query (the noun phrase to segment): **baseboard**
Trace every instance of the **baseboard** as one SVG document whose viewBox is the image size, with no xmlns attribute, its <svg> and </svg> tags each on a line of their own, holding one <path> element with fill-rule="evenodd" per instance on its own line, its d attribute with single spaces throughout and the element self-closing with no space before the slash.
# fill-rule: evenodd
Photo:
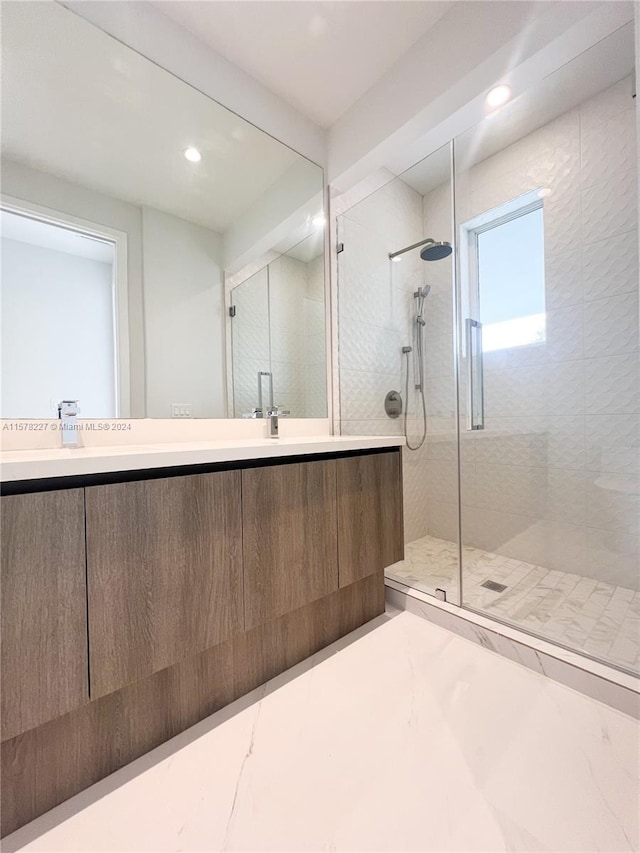
<svg viewBox="0 0 640 853">
<path fill-rule="evenodd" d="M 446 603 L 387 579 L 386 584 L 387 607 L 410 612 L 490 650 L 635 718 L 640 720 L 640 679 L 552 644 L 468 610 Z"/>
</svg>

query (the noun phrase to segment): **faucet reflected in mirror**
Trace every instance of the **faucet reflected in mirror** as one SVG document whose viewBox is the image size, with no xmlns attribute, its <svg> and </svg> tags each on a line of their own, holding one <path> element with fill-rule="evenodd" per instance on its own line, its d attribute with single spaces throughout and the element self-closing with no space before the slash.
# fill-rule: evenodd
<svg viewBox="0 0 640 853">
<path fill-rule="evenodd" d="M 273 375 L 271 371 L 258 371 L 257 377 L 258 399 L 258 405 L 252 408 L 250 412 L 243 413 L 243 418 L 259 419 L 264 417 L 269 420 L 269 434 L 271 438 L 275 438 L 279 437 L 279 417 L 291 414 L 290 410 L 286 410 L 274 404 L 273 379 Z M 269 382 L 269 403 L 266 410 L 264 409 L 263 398 L 263 378 L 268 376 Z"/>
<path fill-rule="evenodd" d="M 243 418 L 260 418 L 264 416 L 263 394 L 262 383 L 263 377 L 269 377 L 269 408 L 273 408 L 273 374 L 269 371 L 258 371 L 257 376 L 258 401 L 257 406 L 252 408 L 250 412 L 243 413 Z"/>
</svg>

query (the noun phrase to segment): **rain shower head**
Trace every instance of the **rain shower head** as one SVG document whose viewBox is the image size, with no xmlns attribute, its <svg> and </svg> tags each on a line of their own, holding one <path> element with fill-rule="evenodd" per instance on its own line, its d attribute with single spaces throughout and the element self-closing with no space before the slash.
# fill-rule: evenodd
<svg viewBox="0 0 640 853">
<path fill-rule="evenodd" d="M 452 252 L 452 248 L 449 242 L 442 241 L 444 242 L 432 242 L 423 249 L 420 254 L 421 259 L 425 261 L 435 261 L 443 259 L 449 256 Z"/>
<path fill-rule="evenodd" d="M 435 241 L 431 238 L 427 238 L 397 251 L 388 254 L 389 259 L 393 261 L 398 261 L 403 254 L 412 250 L 424 246 L 420 254 L 421 258 L 426 261 L 433 261 L 443 259 L 451 254 L 452 248 L 449 242 L 441 242 Z"/>
</svg>

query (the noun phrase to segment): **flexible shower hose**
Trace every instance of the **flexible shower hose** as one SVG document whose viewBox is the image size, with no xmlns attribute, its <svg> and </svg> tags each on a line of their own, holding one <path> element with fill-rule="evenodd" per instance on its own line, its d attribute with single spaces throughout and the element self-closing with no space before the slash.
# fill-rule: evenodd
<svg viewBox="0 0 640 853">
<path fill-rule="evenodd" d="M 406 358 L 405 400 L 404 411 L 404 433 L 406 440 L 406 445 L 409 450 L 414 451 L 419 450 L 423 445 L 425 441 L 427 432 L 427 426 L 426 405 L 424 383 L 423 339 L 423 328 L 419 322 L 416 322 L 416 352 L 417 370 L 419 381 L 419 388 L 421 400 L 423 420 L 423 428 L 421 437 L 416 445 L 412 445 L 409 438 L 407 426 L 408 412 L 409 376 L 409 352 L 405 352 Z"/>
</svg>

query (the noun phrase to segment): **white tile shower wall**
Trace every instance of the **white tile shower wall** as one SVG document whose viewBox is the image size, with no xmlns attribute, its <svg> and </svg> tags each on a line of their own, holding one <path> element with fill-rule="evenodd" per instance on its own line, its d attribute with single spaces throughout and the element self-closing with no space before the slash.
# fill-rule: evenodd
<svg viewBox="0 0 640 853">
<path fill-rule="evenodd" d="M 402 418 L 391 419 L 385 415 L 384 400 L 388 391 L 397 390 L 405 397 L 406 358 L 402 353 L 402 346 L 413 345 L 414 290 L 425 283 L 424 265 L 417 252 L 407 253 L 398 264 L 390 262 L 388 253 L 423 239 L 423 200 L 420 194 L 399 179 L 395 179 L 347 211 L 339 220 L 339 240 L 345 247 L 339 258 L 338 314 L 339 320 L 339 359 L 341 430 L 343 434 L 400 434 L 403 429 Z M 428 533 L 428 503 L 427 444 L 416 452 L 405 450 L 403 454 L 405 537 L 409 542 Z M 415 442 L 420 432 L 419 398 L 410 384 L 408 407 L 409 437 Z"/>
<path fill-rule="evenodd" d="M 301 357 L 304 343 L 304 301 L 307 290 L 308 276 L 307 265 L 301 261 L 284 255 L 269 265 L 269 298 L 272 366 L 274 387 L 274 403 L 291 412 L 291 417 L 301 417 L 305 407 L 304 390 L 304 370 Z"/>
<path fill-rule="evenodd" d="M 454 542 L 458 541 L 458 482 L 456 416 L 456 389 L 454 377 L 454 341 L 453 337 L 454 307 L 451 262 L 440 261 L 426 266 L 427 282 L 431 287 L 425 314 L 426 392 L 429 426 L 427 441 L 427 490 L 429 533 Z M 452 241 L 451 186 L 447 182 L 424 196 L 424 232 L 435 239 Z M 461 473 L 463 494 L 474 493 L 475 473 L 470 463 L 471 444 L 463 439 L 461 446 L 463 452 Z M 449 598 L 455 600 L 454 581 L 446 587 Z"/>
<path fill-rule="evenodd" d="M 303 308 L 304 345 L 303 352 L 303 370 L 304 408 L 306 417 L 327 417 L 327 378 L 326 355 L 325 312 L 324 292 L 325 288 L 324 269 L 324 256 L 320 255 L 307 264 L 307 285 Z"/>
<path fill-rule="evenodd" d="M 274 403 L 289 411 L 291 417 L 326 417 L 327 411 L 323 257 L 319 256 L 308 263 L 286 256 L 281 256 L 233 290 L 233 301 L 238 311 L 232 327 L 233 343 L 234 398 L 236 418 L 257 405 L 257 371 L 273 371 Z M 267 380 L 263 379 L 263 393 L 267 395 Z"/>
<path fill-rule="evenodd" d="M 461 221 L 530 190 L 544 187 L 551 191 L 544 201 L 547 332 L 545 344 L 489 352 L 485 359 L 486 432 L 466 435 L 463 475 L 463 515 L 465 543 L 551 569 L 575 572 L 617 585 L 638 589 L 640 406 L 636 165 L 637 147 L 631 78 L 626 79 L 459 176 L 457 205 Z M 452 344 L 451 324 L 445 313 L 446 299 L 433 319 L 434 332 L 427 347 L 427 359 L 444 368 L 429 372 L 433 416 L 440 418 L 440 430 L 449 415 L 445 361 Z M 450 539 L 457 509 L 434 476 L 429 494 L 429 534 Z M 426 230 L 445 207 L 438 190 L 425 196 Z M 430 434 L 430 459 L 442 455 L 446 437 Z M 438 308 L 438 300 L 430 301 L 430 310 Z"/>
<path fill-rule="evenodd" d="M 258 372 L 270 370 L 269 314 L 268 291 L 268 273 L 265 267 L 233 290 L 232 303 L 237 311 L 231 326 L 232 346 L 233 394 L 234 416 L 238 418 L 258 406 Z M 267 393 L 267 383 L 264 379 L 263 393 Z"/>
</svg>

